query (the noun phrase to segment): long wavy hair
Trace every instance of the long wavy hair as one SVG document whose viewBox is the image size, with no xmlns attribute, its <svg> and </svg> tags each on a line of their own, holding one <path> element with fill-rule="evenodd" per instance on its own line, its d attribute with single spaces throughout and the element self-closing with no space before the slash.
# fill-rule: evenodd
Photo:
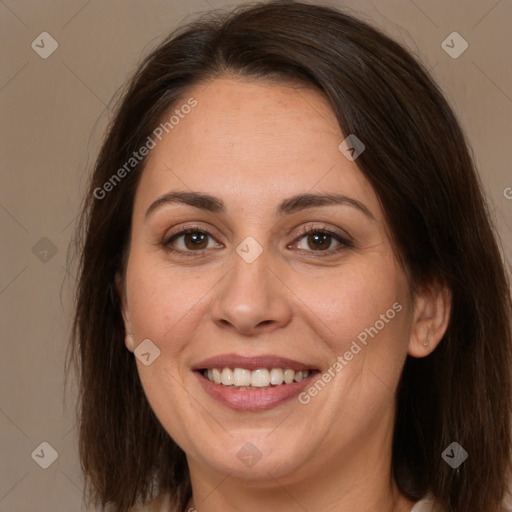
<svg viewBox="0 0 512 512">
<path fill-rule="evenodd" d="M 185 454 L 161 426 L 144 395 L 133 356 L 124 346 L 124 328 L 114 276 L 123 269 L 129 242 L 134 196 L 146 159 L 142 159 L 102 198 L 97 192 L 145 143 L 166 112 L 182 100 L 192 86 L 227 74 L 306 85 L 321 91 L 330 103 L 343 134 L 357 134 L 367 147 L 356 163 L 379 197 L 391 233 L 395 251 L 410 277 L 412 292 L 433 281 L 445 283 L 454 295 L 450 322 L 441 344 L 427 358 L 407 358 L 399 383 L 392 455 L 393 473 L 401 493 L 416 501 L 430 491 L 440 511 L 452 512 L 498 512 L 511 472 L 511 412 L 512 379 L 511 300 L 508 278 L 475 167 L 465 137 L 450 106 L 424 67 L 403 47 L 363 21 L 335 9 L 298 2 L 278 1 L 241 6 L 230 12 L 211 12 L 174 32 L 145 58 L 123 92 L 97 159 L 83 206 L 75 247 L 79 257 L 79 276 L 70 354 L 79 382 L 78 428 L 80 457 L 89 500 L 109 511 L 124 512 L 164 491 L 170 494 L 173 505 L 182 510 L 192 493 Z M 440 456 L 454 440 L 468 452 L 469 458 L 455 471 Z"/>
</svg>

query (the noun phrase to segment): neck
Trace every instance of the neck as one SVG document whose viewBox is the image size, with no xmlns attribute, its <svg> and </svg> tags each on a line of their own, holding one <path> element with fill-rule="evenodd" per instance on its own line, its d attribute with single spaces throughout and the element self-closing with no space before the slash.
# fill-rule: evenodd
<svg viewBox="0 0 512 512">
<path fill-rule="evenodd" d="M 396 486 L 380 490 L 373 489 L 363 486 L 353 489 L 342 497 L 331 494 L 322 494 L 318 492 L 319 486 L 314 494 L 310 494 L 312 485 L 286 487 L 277 482 L 275 489 L 256 489 L 243 484 L 226 475 L 218 475 L 217 481 L 210 488 L 210 495 L 205 488 L 201 491 L 194 486 L 193 496 L 189 501 L 183 512 L 237 512 L 241 510 L 245 512 L 258 512 L 262 510 L 280 510 L 284 512 L 311 510 L 321 510 L 325 512 L 373 512 L 377 509 L 381 512 L 410 512 L 415 503 L 400 494 Z M 314 508 L 316 502 L 318 509 Z"/>
</svg>

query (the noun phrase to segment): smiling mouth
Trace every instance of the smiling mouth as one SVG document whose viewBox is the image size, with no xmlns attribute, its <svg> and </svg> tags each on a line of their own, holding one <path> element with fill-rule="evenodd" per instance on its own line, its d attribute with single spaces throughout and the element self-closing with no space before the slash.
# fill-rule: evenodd
<svg viewBox="0 0 512 512">
<path fill-rule="evenodd" d="M 315 370 L 295 370 L 288 368 L 260 368 L 253 370 L 241 368 L 211 368 L 199 370 L 202 376 L 213 383 L 236 390 L 256 390 L 269 389 L 282 386 L 286 386 L 303 381 L 319 371 Z"/>
</svg>

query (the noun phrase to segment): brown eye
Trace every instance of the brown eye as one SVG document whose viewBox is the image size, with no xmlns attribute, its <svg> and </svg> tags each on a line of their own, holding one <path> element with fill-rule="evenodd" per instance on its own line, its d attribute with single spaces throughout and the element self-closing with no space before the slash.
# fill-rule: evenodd
<svg viewBox="0 0 512 512">
<path fill-rule="evenodd" d="M 306 236 L 308 247 L 314 250 L 330 249 L 332 241 L 332 236 L 324 233 L 317 233 L 315 234 L 310 234 Z"/>
<path fill-rule="evenodd" d="M 334 252 L 352 244 L 337 233 L 328 230 L 315 228 L 309 228 L 302 232 L 301 237 L 297 239 L 296 245 L 298 249 L 310 252 L 314 251 L 319 252 Z"/>
<path fill-rule="evenodd" d="M 174 234 L 164 242 L 165 247 L 176 252 L 196 252 L 210 248 L 212 245 L 209 246 L 210 238 L 213 242 L 213 239 L 209 233 L 198 229 L 187 229 Z M 215 243 L 214 243 L 213 247 L 220 245 Z"/>
<path fill-rule="evenodd" d="M 192 233 L 187 233 L 183 235 L 184 244 L 187 248 L 192 250 L 197 249 L 205 249 L 207 245 L 208 240 L 207 239 L 208 235 L 204 233 L 194 232 L 190 232 Z"/>
</svg>

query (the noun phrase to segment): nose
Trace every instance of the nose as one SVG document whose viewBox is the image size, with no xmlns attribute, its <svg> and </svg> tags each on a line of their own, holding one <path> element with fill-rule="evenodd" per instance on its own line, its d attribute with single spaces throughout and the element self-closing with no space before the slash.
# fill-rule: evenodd
<svg viewBox="0 0 512 512">
<path fill-rule="evenodd" d="M 233 253 L 234 264 L 232 269 L 221 282 L 211 306 L 211 318 L 219 327 L 230 330 L 240 335 L 251 336 L 270 332 L 284 326 L 291 321 L 292 313 L 291 305 L 289 300 L 290 292 L 278 275 L 276 271 L 269 267 L 269 262 L 265 250 L 253 263 L 248 263 L 235 252 Z"/>
</svg>

